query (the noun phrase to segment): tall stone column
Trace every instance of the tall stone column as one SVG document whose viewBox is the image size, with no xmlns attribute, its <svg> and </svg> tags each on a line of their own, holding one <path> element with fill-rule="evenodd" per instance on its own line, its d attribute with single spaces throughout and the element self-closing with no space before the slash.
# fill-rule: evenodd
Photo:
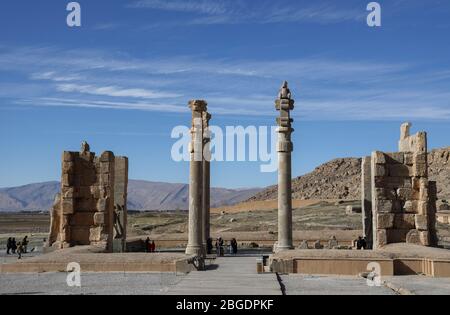
<svg viewBox="0 0 450 315">
<path fill-rule="evenodd" d="M 278 129 L 278 141 L 277 148 L 279 161 L 278 180 L 278 242 L 275 250 L 278 251 L 293 249 L 292 213 L 292 186 L 291 153 L 293 150 L 293 144 L 291 140 L 291 134 L 294 130 L 291 126 L 293 120 L 290 116 L 290 111 L 294 109 L 294 100 L 291 99 L 291 93 L 288 87 L 288 83 L 285 81 L 282 86 L 276 103 L 276 109 L 280 111 L 280 115 L 277 119 Z"/>
<path fill-rule="evenodd" d="M 192 111 L 192 126 L 191 133 L 192 141 L 190 144 L 190 173 L 189 196 L 189 220 L 188 243 L 186 250 L 186 254 L 192 255 L 203 256 L 204 255 L 203 244 L 203 221 L 202 217 L 203 207 L 202 197 L 203 189 L 203 114 L 207 109 L 207 102 L 200 100 L 194 100 L 189 102 L 189 106 Z"/>
<path fill-rule="evenodd" d="M 202 217 L 203 220 L 202 225 L 203 238 L 202 239 L 204 248 L 206 253 L 207 240 L 210 238 L 210 166 L 211 156 L 210 147 L 211 137 L 209 127 L 209 122 L 212 116 L 208 112 L 204 112 L 203 115 L 203 180 L 202 205 L 203 212 Z"/>
</svg>

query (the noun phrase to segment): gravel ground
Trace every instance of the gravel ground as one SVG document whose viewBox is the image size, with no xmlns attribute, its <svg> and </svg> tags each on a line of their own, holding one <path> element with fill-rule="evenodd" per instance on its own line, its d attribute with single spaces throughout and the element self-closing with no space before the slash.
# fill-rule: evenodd
<svg viewBox="0 0 450 315">
<path fill-rule="evenodd" d="M 450 295 L 450 278 L 433 278 L 421 276 L 403 276 L 399 277 L 389 277 L 384 279 L 392 285 L 397 289 L 405 289 L 411 293 L 415 295 Z"/>
<path fill-rule="evenodd" d="M 285 289 L 286 295 L 395 295 L 395 292 L 383 286 L 379 287 L 369 287 L 366 283 L 365 279 L 354 277 L 343 277 L 309 276 L 297 275 L 291 274 L 293 275 L 284 275 L 280 276 Z"/>
<path fill-rule="evenodd" d="M 63 273 L 46 273 L 44 274 L 0 274 L 0 295 L 10 294 L 8 295 L 161 295 L 166 294 L 169 288 L 177 284 L 184 277 L 169 273 L 148 273 L 144 274 L 138 273 L 87 273 L 81 275 L 81 288 L 69 288 L 66 282 L 67 274 Z"/>
</svg>

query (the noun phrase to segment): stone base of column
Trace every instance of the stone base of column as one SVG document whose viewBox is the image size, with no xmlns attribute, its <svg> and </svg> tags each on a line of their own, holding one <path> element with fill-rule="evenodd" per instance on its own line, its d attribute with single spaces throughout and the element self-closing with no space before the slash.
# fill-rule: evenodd
<svg viewBox="0 0 450 315">
<path fill-rule="evenodd" d="M 188 245 L 186 248 L 186 255 L 194 255 L 203 257 L 205 254 L 205 252 L 203 246 L 198 246 Z"/>
<path fill-rule="evenodd" d="M 283 251 L 291 250 L 295 249 L 294 246 L 280 246 L 276 245 L 274 248 L 274 252 L 277 253 Z"/>
</svg>

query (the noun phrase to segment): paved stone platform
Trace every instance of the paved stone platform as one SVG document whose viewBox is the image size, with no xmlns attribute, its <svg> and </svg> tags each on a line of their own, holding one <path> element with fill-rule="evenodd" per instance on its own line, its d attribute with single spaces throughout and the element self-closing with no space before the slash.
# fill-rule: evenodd
<svg viewBox="0 0 450 315">
<path fill-rule="evenodd" d="M 168 292 L 169 295 L 231 295 L 235 296 L 256 295 L 281 295 L 282 293 L 276 274 L 257 274 L 256 269 L 256 257 L 226 257 L 224 258 L 218 258 L 213 264 L 209 266 L 209 270 L 202 272 L 194 271 L 186 276 L 176 285 L 170 288 Z"/>
<path fill-rule="evenodd" d="M 305 276 L 297 274 L 292 274 L 288 275 L 281 275 L 282 285 L 284 286 L 286 295 L 396 295 L 396 292 L 384 286 L 376 287 L 372 287 L 368 286 L 365 279 L 357 277 L 316 276 Z"/>
<path fill-rule="evenodd" d="M 180 253 L 119 253 L 115 254 L 99 252 L 97 248 L 90 246 L 80 246 L 57 251 L 43 255 L 33 256 L 29 254 L 24 255 L 23 259 L 17 260 L 16 256 L 2 257 L 2 262 L 0 265 L 0 273 L 33 273 L 56 272 L 65 272 L 69 263 L 74 262 L 79 263 L 84 272 L 156 272 L 170 272 L 187 273 L 194 268 L 187 261 L 193 257 Z"/>
</svg>

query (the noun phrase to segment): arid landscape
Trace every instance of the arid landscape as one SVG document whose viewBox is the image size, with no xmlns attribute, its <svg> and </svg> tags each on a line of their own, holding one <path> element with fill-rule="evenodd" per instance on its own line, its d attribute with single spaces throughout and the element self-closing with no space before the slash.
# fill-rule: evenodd
<svg viewBox="0 0 450 315">
<path fill-rule="evenodd" d="M 303 240 L 326 242 L 330 237 L 335 236 L 345 244 L 359 236 L 362 230 L 361 213 L 346 214 L 347 206 L 359 206 L 361 201 L 315 200 L 294 200 L 293 222 L 294 236 L 296 247 Z M 211 209 L 211 223 L 212 235 L 216 237 L 222 237 L 227 240 L 233 238 L 238 239 L 243 246 L 255 245 L 268 247 L 276 240 L 277 220 L 276 200 L 267 201 L 247 202 L 235 205 Z M 129 239 L 143 239 L 147 237 L 159 241 L 160 248 L 184 248 L 187 239 L 188 215 L 187 211 L 168 211 L 164 212 L 151 211 L 147 212 L 133 212 L 129 214 L 128 223 Z M 43 238 L 47 238 L 50 221 L 49 213 L 1 213 L 0 218 L 0 247 L 4 248 L 8 237 L 15 237 L 20 240 L 27 234 L 31 240 L 31 246 L 40 249 L 43 243 Z M 438 223 L 438 231 L 442 245 L 450 245 L 450 225 Z"/>
</svg>

